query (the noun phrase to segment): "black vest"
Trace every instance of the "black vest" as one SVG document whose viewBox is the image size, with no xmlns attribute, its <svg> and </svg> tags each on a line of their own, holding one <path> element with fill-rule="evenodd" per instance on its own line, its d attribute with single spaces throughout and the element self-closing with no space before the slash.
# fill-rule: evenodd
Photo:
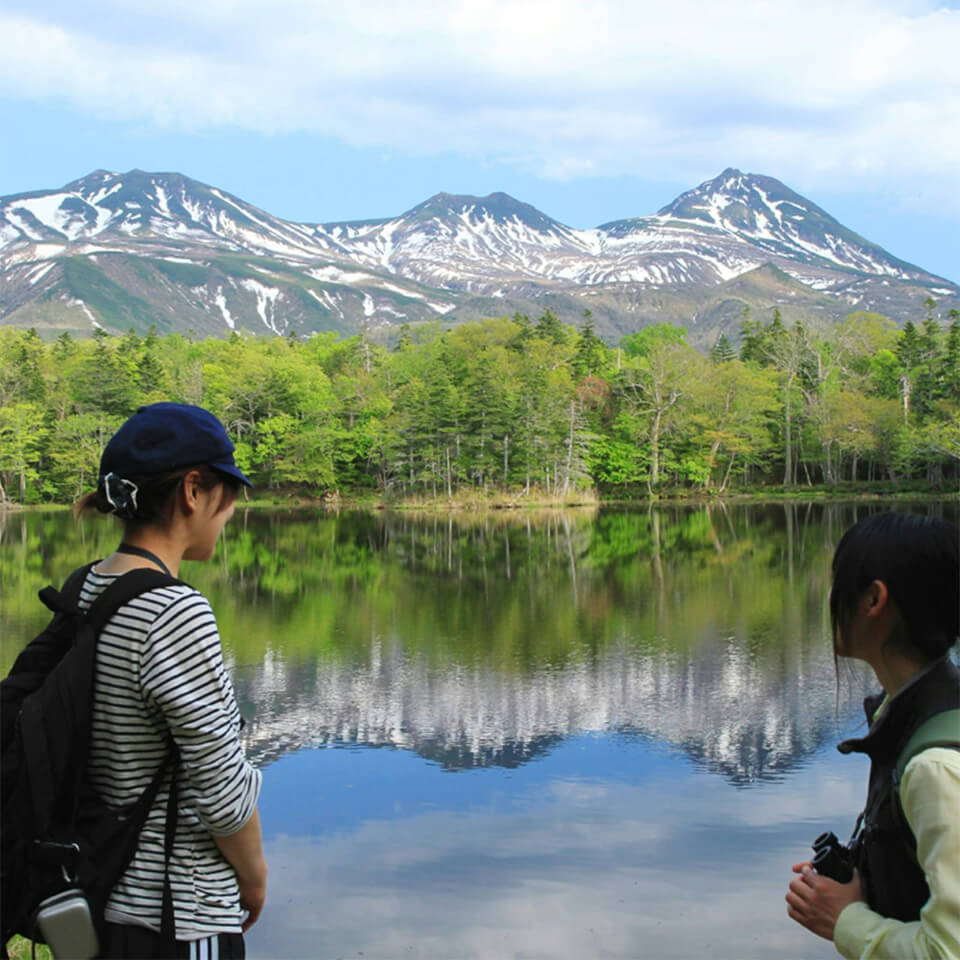
<svg viewBox="0 0 960 960">
<path fill-rule="evenodd" d="M 900 806 L 897 760 L 912 735 L 926 720 L 943 711 L 960 707 L 960 670 L 945 657 L 936 661 L 913 679 L 891 700 L 864 738 L 847 740 L 837 745 L 841 753 L 862 752 L 871 758 L 868 794 L 856 847 L 858 866 L 865 883 L 865 892 L 870 908 L 883 916 L 907 922 L 919 919 L 921 909 L 929 898 L 930 892 L 916 854 L 916 842 Z M 869 723 L 884 697 L 880 694 L 866 699 L 864 705 Z"/>
</svg>

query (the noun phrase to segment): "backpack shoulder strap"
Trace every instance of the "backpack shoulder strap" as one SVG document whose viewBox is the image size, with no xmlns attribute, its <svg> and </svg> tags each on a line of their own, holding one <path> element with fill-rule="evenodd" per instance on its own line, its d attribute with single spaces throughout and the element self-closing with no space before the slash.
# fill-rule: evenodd
<svg viewBox="0 0 960 960">
<path fill-rule="evenodd" d="M 103 627 L 118 610 L 132 599 L 153 589 L 185 584 L 180 580 L 160 571 L 148 568 L 137 568 L 122 575 L 97 598 L 86 612 L 85 618 L 92 626 L 95 634 L 99 634 Z"/>
<path fill-rule="evenodd" d="M 898 757 L 896 769 L 896 782 L 899 786 L 909 761 L 922 751 L 932 747 L 944 747 L 960 749 L 960 709 L 955 708 L 940 712 L 931 717 L 918 728 L 910 738 Z"/>
<path fill-rule="evenodd" d="M 40 590 L 38 595 L 42 602 L 54 613 L 76 613 L 82 588 L 89 572 L 100 560 L 96 560 L 73 571 L 68 577 L 59 591 L 50 585 Z"/>
</svg>

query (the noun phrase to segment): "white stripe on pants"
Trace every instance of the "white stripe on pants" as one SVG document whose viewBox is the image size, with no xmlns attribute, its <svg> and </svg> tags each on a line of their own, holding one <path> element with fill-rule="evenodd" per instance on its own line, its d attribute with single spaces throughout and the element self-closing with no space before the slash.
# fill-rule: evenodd
<svg viewBox="0 0 960 960">
<path fill-rule="evenodd" d="M 190 942 L 190 960 L 219 960 L 219 937 L 214 935 L 200 940 Z"/>
</svg>

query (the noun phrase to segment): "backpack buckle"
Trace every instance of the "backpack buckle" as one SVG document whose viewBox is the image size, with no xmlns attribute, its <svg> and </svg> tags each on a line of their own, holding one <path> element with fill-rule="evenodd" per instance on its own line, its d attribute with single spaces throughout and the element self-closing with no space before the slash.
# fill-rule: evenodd
<svg viewBox="0 0 960 960">
<path fill-rule="evenodd" d="M 53 866 L 59 866 L 64 879 L 68 884 L 77 882 L 76 872 L 80 854 L 79 844 L 75 842 L 62 842 L 43 840 L 34 840 L 34 855 L 37 860 Z"/>
</svg>

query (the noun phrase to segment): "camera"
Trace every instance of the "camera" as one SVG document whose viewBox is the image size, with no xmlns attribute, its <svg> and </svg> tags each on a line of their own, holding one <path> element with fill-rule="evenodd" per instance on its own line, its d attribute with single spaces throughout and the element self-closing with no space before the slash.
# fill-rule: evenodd
<svg viewBox="0 0 960 960">
<path fill-rule="evenodd" d="M 854 852 L 849 845 L 841 844 L 834 832 L 825 832 L 818 836 L 812 845 L 814 852 L 812 863 L 813 868 L 820 874 L 831 878 L 841 883 L 848 883 L 852 878 L 856 862 Z"/>
<path fill-rule="evenodd" d="M 45 899 L 39 905 L 34 919 L 40 940 L 48 945 L 56 960 L 89 960 L 99 954 L 99 942 L 88 902 L 82 890 L 73 887 Z"/>
</svg>

